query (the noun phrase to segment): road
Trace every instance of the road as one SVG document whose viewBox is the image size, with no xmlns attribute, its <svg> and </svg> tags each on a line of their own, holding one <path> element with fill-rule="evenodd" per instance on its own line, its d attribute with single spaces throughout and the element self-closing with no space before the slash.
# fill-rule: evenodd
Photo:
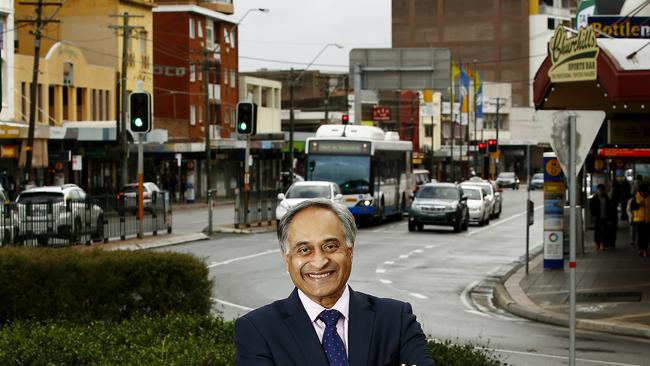
<svg viewBox="0 0 650 366">
<path fill-rule="evenodd" d="M 425 226 L 425 232 L 408 233 L 405 220 L 361 229 L 358 235 L 350 284 L 356 290 L 380 296 L 400 299 L 411 303 L 426 333 L 434 338 L 476 343 L 495 350 L 510 365 L 568 365 L 568 331 L 562 328 L 533 322 L 510 315 L 493 307 L 490 301 L 475 302 L 470 294 L 472 288 L 494 275 L 506 271 L 525 253 L 525 191 L 508 191 L 504 193 L 504 206 L 502 216 L 485 227 L 470 227 L 468 232 L 457 234 L 450 229 Z M 192 253 L 205 259 L 214 282 L 214 296 L 216 307 L 227 318 L 233 318 L 252 309 L 287 296 L 293 287 L 284 266 L 274 233 L 252 235 L 223 235 L 213 240 L 174 247 L 170 250 Z M 577 339 L 578 365 L 649 365 L 650 341 L 585 332 L 579 332 Z M 531 247 L 539 245 L 542 237 L 541 212 L 542 192 L 533 192 L 532 197 L 536 207 L 536 220 L 531 229 Z"/>
</svg>

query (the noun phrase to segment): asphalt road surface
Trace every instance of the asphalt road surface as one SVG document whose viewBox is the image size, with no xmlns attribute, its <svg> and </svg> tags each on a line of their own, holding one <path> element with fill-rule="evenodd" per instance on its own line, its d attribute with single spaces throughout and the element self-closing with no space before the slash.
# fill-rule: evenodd
<svg viewBox="0 0 650 366">
<path fill-rule="evenodd" d="M 425 231 L 408 233 L 406 219 L 377 226 L 362 228 L 358 234 L 350 285 L 356 290 L 383 297 L 395 298 L 410 302 L 426 333 L 435 339 L 449 339 L 455 342 L 471 342 L 495 350 L 506 363 L 513 365 L 568 365 L 568 329 L 527 321 L 494 308 L 489 300 L 476 302 L 470 290 L 481 282 L 507 270 L 525 254 L 525 191 L 506 190 L 504 194 L 504 204 L 502 216 L 484 227 L 471 226 L 468 232 L 454 233 L 448 228 L 425 226 Z M 220 311 L 228 319 L 275 300 L 288 296 L 293 286 L 284 266 L 274 232 L 254 235 L 222 235 L 212 240 L 188 244 L 165 249 L 192 253 L 204 259 L 214 280 L 215 311 Z M 650 365 L 650 342 L 637 339 L 578 331 L 577 352 L 578 365 Z M 542 240 L 542 192 L 532 192 L 532 198 L 535 204 L 535 223 L 531 228 L 530 248 L 538 247 Z"/>
</svg>

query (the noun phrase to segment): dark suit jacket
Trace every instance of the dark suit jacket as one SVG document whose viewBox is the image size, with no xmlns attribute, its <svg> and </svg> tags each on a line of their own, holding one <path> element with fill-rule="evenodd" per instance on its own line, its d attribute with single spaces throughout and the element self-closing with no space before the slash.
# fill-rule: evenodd
<svg viewBox="0 0 650 366">
<path fill-rule="evenodd" d="M 350 365 L 355 366 L 409 365 L 426 366 L 434 365 L 426 343 L 426 339 L 418 322 L 412 312 L 410 304 L 395 300 L 379 298 L 350 290 L 348 337 L 348 350 Z M 328 361 L 312 324 L 299 298 L 296 288 L 287 299 L 280 300 L 253 311 L 239 318 L 235 324 L 236 364 L 242 366 L 276 365 L 281 366 L 328 366 Z"/>
</svg>

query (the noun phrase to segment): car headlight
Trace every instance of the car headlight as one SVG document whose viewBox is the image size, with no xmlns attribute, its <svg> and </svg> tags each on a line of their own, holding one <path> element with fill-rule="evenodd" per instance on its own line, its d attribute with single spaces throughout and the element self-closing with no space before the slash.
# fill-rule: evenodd
<svg viewBox="0 0 650 366">
<path fill-rule="evenodd" d="M 416 210 L 420 210 L 422 206 L 421 205 L 419 202 L 416 202 L 412 203 L 411 207 Z"/>
<path fill-rule="evenodd" d="M 372 205 L 373 203 L 373 199 L 367 198 L 369 199 L 364 199 L 360 200 L 357 204 L 357 206 L 368 207 Z"/>
<path fill-rule="evenodd" d="M 457 204 L 452 204 L 454 205 L 448 206 L 444 209 L 447 211 L 455 211 L 457 208 Z"/>
</svg>

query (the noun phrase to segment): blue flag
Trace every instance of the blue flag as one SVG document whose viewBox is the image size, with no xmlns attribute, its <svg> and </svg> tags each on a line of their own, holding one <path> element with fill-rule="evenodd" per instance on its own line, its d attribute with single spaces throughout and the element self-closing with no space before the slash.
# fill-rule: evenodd
<svg viewBox="0 0 650 366">
<path fill-rule="evenodd" d="M 469 93 L 470 85 L 470 79 L 465 69 L 462 65 L 460 68 L 461 71 L 460 76 L 460 87 L 461 101 L 462 99 L 461 106 L 461 111 L 467 112 L 468 104 L 467 97 Z"/>
</svg>

